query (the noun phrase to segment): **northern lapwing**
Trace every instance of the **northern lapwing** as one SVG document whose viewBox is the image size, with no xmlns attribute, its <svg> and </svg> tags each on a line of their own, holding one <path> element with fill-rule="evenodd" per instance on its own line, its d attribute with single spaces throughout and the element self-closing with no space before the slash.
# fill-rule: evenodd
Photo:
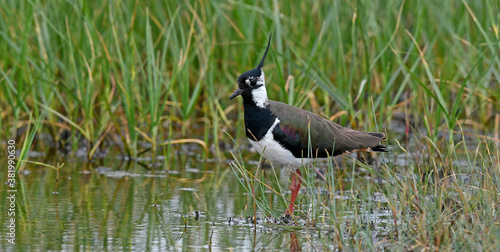
<svg viewBox="0 0 500 252">
<path fill-rule="evenodd" d="M 314 160 L 323 160 L 329 157 L 348 153 L 353 151 L 366 150 L 378 152 L 387 152 L 386 146 L 379 144 L 386 139 L 384 133 L 368 133 L 346 128 L 308 111 L 279 102 L 268 99 L 265 83 L 265 75 L 263 69 L 264 62 L 270 46 L 271 36 L 270 34 L 267 48 L 262 59 L 256 68 L 245 72 L 237 78 L 238 89 L 230 96 L 230 100 L 240 95 L 243 97 L 244 113 L 244 119 L 246 130 L 246 135 L 252 146 L 262 155 L 273 163 L 296 169 L 291 178 L 291 201 L 285 215 L 293 215 L 294 203 L 301 186 L 301 174 L 298 168 Z"/>
</svg>

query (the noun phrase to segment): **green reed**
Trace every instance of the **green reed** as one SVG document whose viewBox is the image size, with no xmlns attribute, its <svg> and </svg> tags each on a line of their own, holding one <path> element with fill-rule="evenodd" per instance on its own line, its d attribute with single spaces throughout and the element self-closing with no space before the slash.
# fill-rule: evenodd
<svg viewBox="0 0 500 252">
<path fill-rule="evenodd" d="M 228 126 L 239 129 L 242 124 L 233 124 L 235 107 L 228 115 L 224 108 L 234 105 L 225 99 L 236 86 L 235 79 L 238 74 L 255 66 L 265 48 L 265 38 L 273 32 L 272 51 L 265 67 L 270 97 L 309 109 L 354 127 L 369 130 L 373 115 L 361 113 L 370 107 L 370 99 L 374 100 L 377 120 L 389 126 L 394 114 L 405 112 L 417 127 L 424 126 L 434 141 L 444 129 L 450 140 L 457 131 L 457 121 L 471 120 L 479 122 L 480 130 L 485 132 L 490 126 L 491 111 L 498 110 L 498 84 L 494 79 L 499 76 L 498 43 L 498 5 L 493 1 L 475 3 L 449 1 L 435 2 L 388 1 L 383 4 L 367 1 L 345 4 L 339 1 L 324 3 L 310 3 L 294 2 L 286 5 L 277 1 L 251 5 L 242 2 L 222 3 L 217 2 L 189 1 L 181 7 L 174 3 L 110 2 L 62 3 L 37 1 L 21 3 L 7 1 L 3 7 L 2 26 L 0 47 L 10 53 L 2 55 L 1 86 L 3 91 L 0 99 L 7 112 L 1 115 L 2 137 L 14 134 L 19 120 L 24 121 L 27 114 L 33 112 L 36 118 L 47 107 L 53 110 L 41 129 L 57 140 L 62 125 L 71 131 L 73 148 L 78 140 L 87 139 L 90 158 L 102 139 L 118 134 L 126 151 L 131 155 L 136 155 L 138 141 L 146 140 L 155 146 L 169 136 L 165 124 L 175 123 L 184 128 L 173 138 L 183 138 L 197 120 L 205 120 L 206 127 L 213 127 L 212 137 L 202 140 L 218 142 L 223 135 L 217 128 Z M 444 145 L 451 148 L 451 141 Z"/>
</svg>

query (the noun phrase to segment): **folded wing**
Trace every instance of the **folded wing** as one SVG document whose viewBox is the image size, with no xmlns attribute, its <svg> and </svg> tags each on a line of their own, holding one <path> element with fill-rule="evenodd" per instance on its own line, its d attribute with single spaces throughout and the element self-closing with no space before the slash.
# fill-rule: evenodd
<svg viewBox="0 0 500 252">
<path fill-rule="evenodd" d="M 271 101 L 270 106 L 270 111 L 279 118 L 280 122 L 273 131 L 274 138 L 287 149 L 291 150 L 295 157 L 308 157 L 308 146 L 310 145 L 313 157 L 321 158 L 338 155 L 356 150 L 365 149 L 371 149 L 372 151 L 387 152 L 385 145 L 380 145 L 380 141 L 386 140 L 384 133 L 370 133 L 353 130 L 341 126 L 315 114 L 280 102 Z"/>
</svg>

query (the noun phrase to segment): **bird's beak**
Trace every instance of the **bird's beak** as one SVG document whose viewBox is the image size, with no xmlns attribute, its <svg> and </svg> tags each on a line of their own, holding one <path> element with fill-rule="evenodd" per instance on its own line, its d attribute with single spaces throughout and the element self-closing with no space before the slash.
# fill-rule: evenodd
<svg viewBox="0 0 500 252">
<path fill-rule="evenodd" d="M 229 100 L 231 100 L 236 97 L 242 94 L 243 93 L 243 89 L 239 88 L 230 96 Z"/>
</svg>

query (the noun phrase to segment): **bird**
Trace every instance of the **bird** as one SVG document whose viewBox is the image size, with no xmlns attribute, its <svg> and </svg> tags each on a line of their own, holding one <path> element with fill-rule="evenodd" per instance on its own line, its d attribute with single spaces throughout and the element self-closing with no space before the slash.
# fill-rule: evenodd
<svg viewBox="0 0 500 252">
<path fill-rule="evenodd" d="M 265 53 L 257 67 L 241 74 L 237 79 L 238 89 L 228 98 L 231 100 L 238 96 L 243 97 L 244 120 L 246 136 L 256 150 L 273 164 L 292 169 L 290 190 L 291 192 L 290 203 L 284 216 L 292 216 L 295 208 L 295 201 L 301 186 L 302 175 L 299 168 L 315 160 L 320 161 L 335 156 L 357 151 L 388 152 L 386 146 L 379 144 L 386 139 L 384 133 L 363 132 L 344 127 L 309 111 L 276 101 L 270 100 L 267 95 L 265 75 L 263 70 L 265 59 L 270 47 L 272 34 L 270 34 L 268 43 Z"/>
</svg>

